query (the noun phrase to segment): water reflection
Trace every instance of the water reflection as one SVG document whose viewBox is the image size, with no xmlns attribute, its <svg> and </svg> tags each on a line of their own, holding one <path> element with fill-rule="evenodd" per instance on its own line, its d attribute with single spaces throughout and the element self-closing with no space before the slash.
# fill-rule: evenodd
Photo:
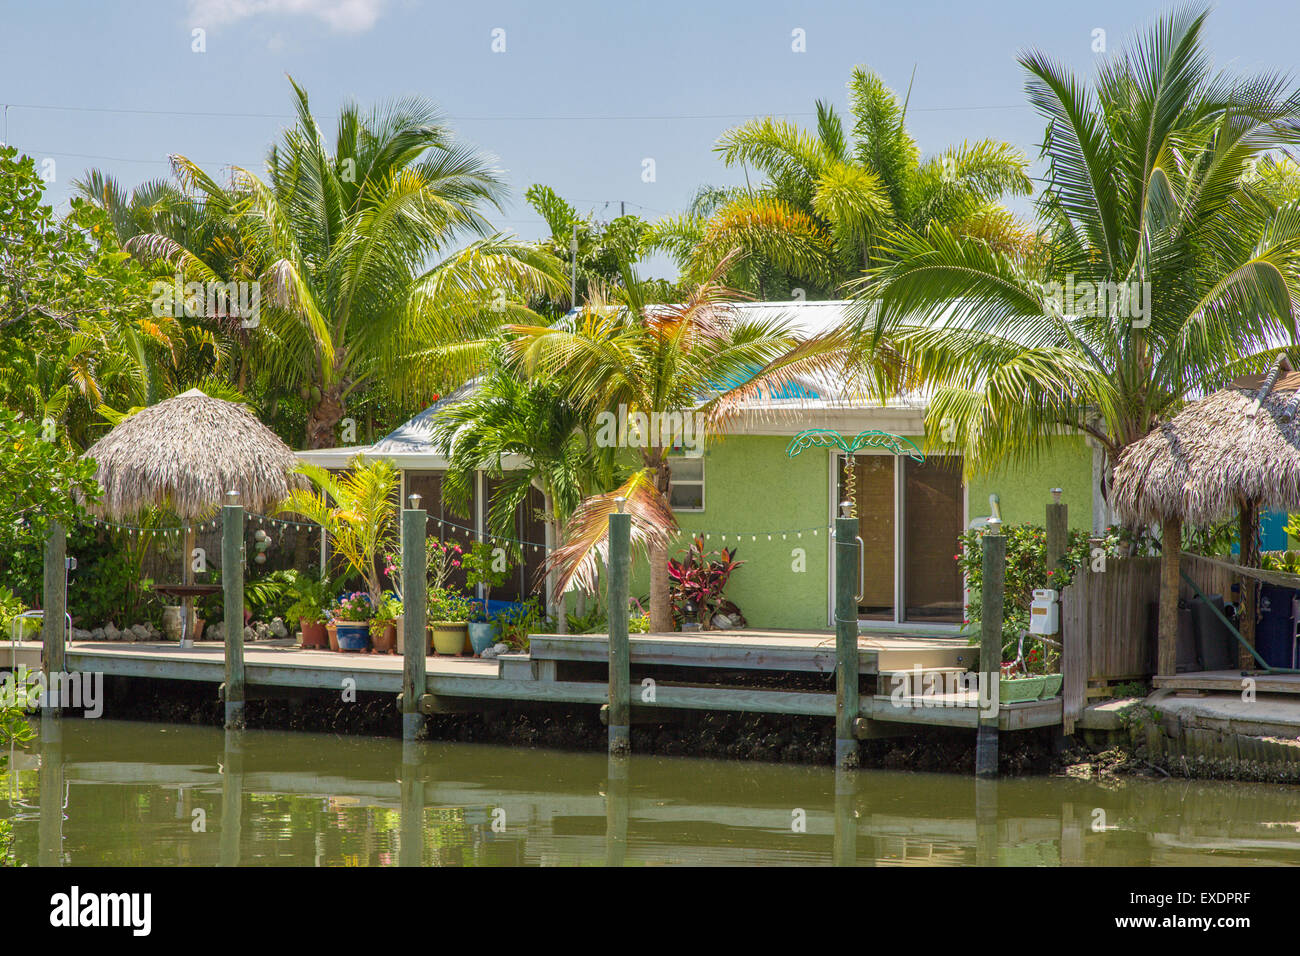
<svg viewBox="0 0 1300 956">
<path fill-rule="evenodd" d="M 64 721 L 61 740 L 51 734 L 3 780 L 1 813 L 13 820 L 18 861 L 44 865 L 611 865 L 704 864 L 899 865 L 1294 864 L 1300 861 L 1300 789 L 1279 786 L 1162 780 L 1100 783 L 1056 778 L 978 781 L 970 777 L 645 757 L 616 758 L 541 750 L 99 721 Z"/>
</svg>

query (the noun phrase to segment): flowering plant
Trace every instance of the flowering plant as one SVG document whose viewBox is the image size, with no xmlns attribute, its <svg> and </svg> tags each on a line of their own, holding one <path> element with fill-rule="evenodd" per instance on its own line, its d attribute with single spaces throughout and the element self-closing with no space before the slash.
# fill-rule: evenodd
<svg viewBox="0 0 1300 956">
<path fill-rule="evenodd" d="M 374 613 L 374 606 L 367 591 L 355 591 L 343 595 L 336 601 L 333 618 L 338 621 L 355 622 L 365 622 L 370 620 Z"/>
<path fill-rule="evenodd" d="M 453 542 L 445 542 L 431 538 L 426 540 L 426 555 L 427 559 L 426 574 L 430 589 L 443 589 L 452 570 L 460 566 L 462 551 L 461 547 Z M 384 553 L 384 572 L 399 600 L 402 598 L 402 557 L 400 551 Z"/>
<path fill-rule="evenodd" d="M 431 588 L 428 593 L 427 613 L 429 622 L 439 622 L 462 623 L 469 621 L 475 612 L 475 604 L 459 592 L 449 588 Z"/>
</svg>

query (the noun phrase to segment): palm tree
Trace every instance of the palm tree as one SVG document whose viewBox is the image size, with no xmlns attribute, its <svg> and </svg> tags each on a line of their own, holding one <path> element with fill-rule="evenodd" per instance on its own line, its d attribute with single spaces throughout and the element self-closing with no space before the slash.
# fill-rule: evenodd
<svg viewBox="0 0 1300 956">
<path fill-rule="evenodd" d="M 631 214 L 621 215 L 607 222 L 597 221 L 593 211 L 582 217 L 577 209 L 548 186 L 534 183 L 525 193 L 525 199 L 544 220 L 551 233 L 545 244 L 547 250 L 564 264 L 565 271 L 572 274 L 574 254 L 571 245 L 576 239 L 576 295 L 578 303 L 589 296 L 592 284 L 610 285 L 619 282 L 623 263 L 637 263 L 650 247 L 654 228 L 641 217 Z M 572 288 L 568 288 L 557 301 L 547 299 L 537 309 L 544 314 L 557 316 L 575 306 Z M 656 294 L 666 299 L 672 294 L 673 286 L 666 280 L 654 280 Z"/>
<path fill-rule="evenodd" d="M 118 243 L 148 268 L 152 276 L 170 286 L 181 279 L 215 279 L 223 283 L 255 281 L 258 271 L 256 251 L 247 247 L 231 221 L 214 211 L 202 197 L 187 195 L 178 185 L 161 179 L 148 181 L 127 192 L 113 176 L 93 168 L 73 185 L 82 196 L 106 213 Z M 263 364 L 262 340 L 233 315 L 186 316 L 182 309 L 174 309 L 173 314 L 143 320 L 159 342 L 165 333 L 171 352 L 169 377 L 192 383 L 204 378 L 212 388 L 219 377 L 225 377 L 229 388 L 241 394 L 257 383 L 260 392 L 275 397 L 279 380 L 262 375 L 263 382 L 252 381 Z"/>
<path fill-rule="evenodd" d="M 813 294 L 835 294 L 842 283 L 881 262 L 881 239 L 897 228 L 920 228 L 937 221 L 963 234 L 978 234 L 1012 246 L 1023 242 L 1023 228 L 997 201 L 1007 194 L 1029 194 L 1026 158 L 1010 144 L 992 140 L 964 143 L 923 160 L 905 125 L 906 109 L 875 73 L 858 66 L 849 79 L 851 130 L 832 105 L 818 100 L 815 131 L 770 117 L 752 120 L 724 133 L 715 148 L 727 166 L 753 167 L 767 178 L 760 186 L 705 191 L 686 216 L 657 223 L 656 244 L 673 252 L 693 275 L 706 271 L 735 246 L 746 254 L 736 262 L 737 276 L 727 276 L 763 296 L 787 293 L 792 285 L 812 285 Z"/>
<path fill-rule="evenodd" d="M 551 327 L 511 325 L 506 354 L 535 379 L 563 378 L 564 387 L 589 414 L 619 417 L 645 415 L 650 422 L 637 449 L 652 492 L 665 499 L 661 507 L 648 509 L 672 514 L 666 503 L 671 483 L 670 454 L 675 436 L 652 426 L 666 414 L 693 415 L 697 434 L 716 437 L 744 401 L 768 388 L 781 388 L 791 375 L 814 368 L 830 354 L 800 346 L 787 322 L 779 319 L 751 320 L 737 315 L 731 304 L 737 294 L 720 283 L 719 276 L 732 265 L 728 256 L 679 304 L 652 304 L 631 268 L 624 267 L 622 285 L 591 297 L 582 309 L 564 322 Z M 660 535 L 647 539 L 651 571 L 650 627 L 657 631 L 673 629 L 669 596 L 667 537 Z M 597 433 L 597 445 L 606 448 L 618 440 Z"/>
<path fill-rule="evenodd" d="M 602 477 L 612 474 L 612 450 L 595 449 L 588 438 L 591 422 L 590 411 L 578 404 L 560 379 L 525 379 L 493 360 L 475 393 L 440 412 L 434 421 L 433 440 L 449 450 L 449 466 L 442 488 L 443 499 L 459 513 L 467 513 L 472 499 L 475 473 L 480 470 L 501 481 L 493 495 L 488 517 L 492 533 L 508 539 L 515 537 L 514 521 L 519 507 L 525 503 L 530 489 L 535 488 L 543 495 L 543 515 L 555 547 L 563 544 L 564 523 L 585 495 L 593 490 Z M 559 594 L 556 615 L 560 634 L 567 631 L 565 599 Z M 508 456 L 523 457 L 522 467 L 505 470 L 503 460 Z"/>
<path fill-rule="evenodd" d="M 72 182 L 74 190 L 87 200 L 105 211 L 119 243 L 124 246 L 137 235 L 160 234 L 176 236 L 193 228 L 201 217 L 201 208 L 186 197 L 174 183 L 161 178 L 144 182 L 128 192 L 112 175 L 92 167 L 83 178 Z"/>
<path fill-rule="evenodd" d="M 343 106 L 331 154 L 303 89 L 293 82 L 298 121 L 268 153 L 268 182 L 235 167 L 229 185 L 220 185 L 191 160 L 174 156 L 175 169 L 186 192 L 200 194 L 207 213 L 236 236 L 232 254 L 262 287 L 260 374 L 281 386 L 296 389 L 307 404 L 306 447 L 330 446 L 351 394 L 366 383 L 411 400 L 422 400 L 464 379 L 483 364 L 483 347 L 465 347 L 464 340 L 480 342 L 504 321 L 532 315 L 521 303 L 525 295 L 557 291 L 563 284 L 559 263 L 534 245 L 490 232 L 483 209 L 498 205 L 505 188 L 489 157 L 454 141 L 433 104 L 414 97 L 363 113 L 354 103 Z M 135 236 L 132 249 L 182 267 L 189 280 L 229 281 L 202 254 L 165 234 Z M 479 237 L 459 246 L 465 234 Z"/>
<path fill-rule="evenodd" d="M 1020 251 L 1001 249 L 939 223 L 895 233 L 886 263 L 861 285 L 863 347 L 886 340 L 932 389 L 926 431 L 954 436 L 971 470 L 1032 457 L 1061 430 L 1090 436 L 1104 448 L 1112 465 L 1125 448 L 1169 417 L 1190 397 L 1248 371 L 1262 369 L 1296 343 L 1292 304 L 1300 297 L 1300 210 L 1288 171 L 1269 160 L 1270 150 L 1295 144 L 1300 130 L 1300 98 L 1281 75 L 1230 78 L 1213 72 L 1201 38 L 1206 11 L 1185 11 L 1161 18 L 1121 53 L 1104 63 L 1093 86 L 1036 51 L 1023 54 L 1029 100 L 1048 123 L 1042 153 L 1049 166 L 1038 208 L 1042 228 L 1037 243 Z M 1255 176 L 1261 161 L 1269 176 Z"/>
<path fill-rule="evenodd" d="M 294 488 L 277 511 L 281 514 L 298 514 L 319 525 L 328 533 L 333 549 L 342 556 L 350 569 L 362 578 L 374 607 L 378 607 L 383 589 L 378 559 L 383 551 L 391 545 L 396 533 L 396 498 L 400 488 L 400 474 L 385 458 L 367 462 L 357 459 L 349 470 L 337 475 L 316 465 L 302 464 L 297 470 L 308 478 L 315 489 Z"/>
</svg>

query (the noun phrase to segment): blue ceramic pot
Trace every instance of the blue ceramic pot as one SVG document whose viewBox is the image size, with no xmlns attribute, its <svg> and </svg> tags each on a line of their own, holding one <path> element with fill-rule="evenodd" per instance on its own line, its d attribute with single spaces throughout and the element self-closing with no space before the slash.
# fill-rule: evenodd
<svg viewBox="0 0 1300 956">
<path fill-rule="evenodd" d="M 346 652 L 356 652 L 365 650 L 370 647 L 370 627 L 368 622 L 341 622 L 336 622 L 337 638 L 340 650 Z"/>
<path fill-rule="evenodd" d="M 468 624 L 470 641 L 475 653 L 480 654 L 495 644 L 494 625 L 490 622 L 472 622 Z"/>
</svg>

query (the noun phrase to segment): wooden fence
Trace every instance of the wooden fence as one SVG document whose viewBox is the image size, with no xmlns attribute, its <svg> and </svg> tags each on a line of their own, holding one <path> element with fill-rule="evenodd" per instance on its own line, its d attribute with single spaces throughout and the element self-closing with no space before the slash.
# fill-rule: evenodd
<svg viewBox="0 0 1300 956">
<path fill-rule="evenodd" d="M 1159 599 L 1160 557 L 1108 558 L 1104 573 L 1082 568 L 1062 594 L 1061 614 L 1063 693 L 1065 732 L 1069 734 L 1086 704 L 1089 683 L 1122 680 L 1144 680 L 1154 674 L 1156 665 L 1156 607 Z M 1235 575 L 1230 570 L 1210 564 L 1193 555 L 1183 554 L 1182 568 L 1205 594 L 1221 594 L 1230 602 Z M 1190 586 L 1181 582 L 1180 597 L 1188 601 L 1195 595 Z"/>
</svg>

